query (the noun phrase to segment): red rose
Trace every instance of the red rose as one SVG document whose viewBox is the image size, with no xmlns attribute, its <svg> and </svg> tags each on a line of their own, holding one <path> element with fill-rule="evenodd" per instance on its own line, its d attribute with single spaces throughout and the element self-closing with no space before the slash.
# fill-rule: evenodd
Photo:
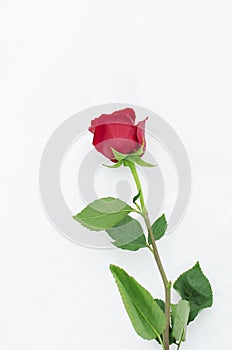
<svg viewBox="0 0 232 350">
<path fill-rule="evenodd" d="M 145 136 L 145 123 L 148 118 L 146 118 L 142 121 L 135 125 L 135 111 L 131 108 L 125 108 L 125 109 L 117 111 L 111 114 L 103 114 L 97 118 L 91 121 L 91 125 L 88 130 L 94 134 L 93 144 L 97 150 L 108 158 L 115 162 L 114 156 L 112 150 L 112 148 L 121 153 L 126 154 L 134 153 L 136 151 L 143 145 L 143 154 L 144 154 L 146 145 Z"/>
</svg>

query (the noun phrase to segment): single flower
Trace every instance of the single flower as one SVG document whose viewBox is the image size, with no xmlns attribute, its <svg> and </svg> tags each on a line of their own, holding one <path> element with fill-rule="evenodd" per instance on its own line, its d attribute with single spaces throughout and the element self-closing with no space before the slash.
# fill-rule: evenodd
<svg viewBox="0 0 232 350">
<path fill-rule="evenodd" d="M 135 125 L 135 118 L 136 118 L 134 110 L 131 108 L 126 108 L 121 110 L 113 112 L 112 114 L 103 114 L 96 118 L 91 121 L 91 125 L 88 130 L 93 133 L 93 144 L 97 151 L 101 153 L 112 161 L 117 162 L 114 156 L 112 149 L 123 154 L 130 154 L 135 152 L 143 146 L 143 151 L 141 157 L 144 153 L 146 148 L 145 131 L 145 123 L 148 118 L 146 118 L 142 121 Z"/>
</svg>

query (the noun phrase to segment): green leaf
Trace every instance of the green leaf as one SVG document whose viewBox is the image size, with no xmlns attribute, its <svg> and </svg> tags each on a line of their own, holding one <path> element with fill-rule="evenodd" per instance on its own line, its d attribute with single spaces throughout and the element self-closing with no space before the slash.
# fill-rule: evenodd
<svg viewBox="0 0 232 350">
<path fill-rule="evenodd" d="M 186 330 L 190 311 L 189 302 L 185 300 L 180 300 L 180 301 L 176 307 L 173 317 L 172 334 L 173 338 L 174 338 L 179 341 L 181 341 L 185 340 Z"/>
<path fill-rule="evenodd" d="M 90 204 L 79 213 L 72 218 L 77 221 L 90 230 L 97 231 L 104 230 L 112 227 L 125 218 L 130 212 L 135 210 L 124 202 L 117 198 L 107 197 L 108 198 L 103 198 L 96 200 Z"/>
<path fill-rule="evenodd" d="M 165 302 L 163 300 L 159 299 L 154 299 L 155 301 L 163 312 L 165 313 Z M 175 339 L 172 335 L 171 333 L 171 329 L 170 327 L 169 336 L 169 343 L 170 345 L 174 343 L 175 344 L 176 344 L 176 340 Z M 160 342 L 160 340 L 158 339 L 156 339 L 159 344 Z"/>
<path fill-rule="evenodd" d="M 145 167 L 153 167 L 157 166 L 157 165 L 149 163 L 145 161 L 141 158 L 138 156 L 134 154 L 130 154 L 132 155 L 128 155 L 126 159 L 129 161 L 134 162 L 139 165 Z"/>
<path fill-rule="evenodd" d="M 105 230 L 114 240 L 113 244 L 117 247 L 126 250 L 130 250 L 135 251 L 141 248 L 143 248 L 147 246 L 146 244 L 146 240 L 142 227 L 138 221 L 134 219 L 129 216 L 126 216 L 125 218 L 113 227 L 109 229 Z"/>
<path fill-rule="evenodd" d="M 139 193 L 133 197 L 133 202 L 139 211 L 140 213 L 141 211 L 141 207 L 140 206 L 136 201 L 139 199 L 140 195 L 140 190 Z"/>
<path fill-rule="evenodd" d="M 165 314 L 163 312 L 154 300 L 150 293 L 143 287 L 132 277 L 127 274 L 124 270 L 119 267 L 114 265 L 110 265 L 110 269 L 115 279 L 120 293 L 125 307 L 132 324 L 134 328 L 138 335 L 145 339 L 149 340 L 157 338 L 161 338 L 160 336 L 164 330 L 166 322 L 165 318 Z"/>
<path fill-rule="evenodd" d="M 199 262 L 197 262 L 192 268 L 182 274 L 176 281 L 173 286 L 176 291 L 181 295 L 182 299 L 189 301 L 190 313 L 188 322 L 193 321 L 200 311 L 205 308 L 212 306 L 213 300 L 212 291 L 210 283 L 201 270 Z"/>
<path fill-rule="evenodd" d="M 153 234 L 156 241 L 160 239 L 165 234 L 167 227 L 167 222 L 164 214 L 160 217 L 153 223 L 152 228 Z M 151 239 L 149 234 L 148 241 L 148 243 L 151 244 Z"/>
<path fill-rule="evenodd" d="M 163 300 L 159 299 L 155 298 L 157 299 L 154 299 L 154 300 L 158 305 L 163 312 L 165 313 L 165 302 Z"/>
<path fill-rule="evenodd" d="M 163 312 L 165 313 L 165 304 L 163 300 L 155 298 L 154 300 Z M 161 334 L 161 339 L 160 339 L 158 338 L 156 338 L 156 341 L 160 344 L 161 344 L 161 340 L 162 339 L 163 339 L 163 337 Z"/>
<path fill-rule="evenodd" d="M 140 192 L 135 196 L 133 198 L 133 203 L 135 204 L 138 199 L 140 196 Z"/>
<path fill-rule="evenodd" d="M 171 304 L 171 316 L 172 324 L 173 326 L 173 322 L 175 317 L 177 306 L 179 304 Z"/>
</svg>

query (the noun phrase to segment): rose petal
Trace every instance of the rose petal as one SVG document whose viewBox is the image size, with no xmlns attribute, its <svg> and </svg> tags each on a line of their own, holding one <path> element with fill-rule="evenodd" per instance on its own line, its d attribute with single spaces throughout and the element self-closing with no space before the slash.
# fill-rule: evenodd
<svg viewBox="0 0 232 350">
<path fill-rule="evenodd" d="M 117 123 L 130 125 L 134 125 L 135 121 L 135 113 L 133 109 L 131 108 L 125 108 L 125 109 L 113 112 L 112 114 L 103 114 L 100 116 L 96 118 L 91 121 L 91 126 L 89 127 L 89 131 L 93 133 L 95 132 L 95 128 L 100 125 L 105 124 Z"/>
<path fill-rule="evenodd" d="M 136 130 L 135 126 L 126 124 L 119 124 L 113 123 L 115 124 L 108 124 L 98 125 L 95 129 L 94 135 L 93 144 L 98 151 L 103 154 L 107 157 L 112 160 L 114 158 L 112 148 L 121 153 L 126 154 L 132 153 L 136 151 L 139 147 L 139 145 L 137 141 L 137 137 Z"/>
<path fill-rule="evenodd" d="M 143 155 L 146 149 L 146 145 L 145 132 L 145 122 L 147 121 L 148 117 L 147 117 L 142 121 L 138 122 L 137 126 L 136 124 L 137 138 L 138 143 L 140 146 L 140 148 L 143 144 L 143 152 L 142 156 Z"/>
</svg>

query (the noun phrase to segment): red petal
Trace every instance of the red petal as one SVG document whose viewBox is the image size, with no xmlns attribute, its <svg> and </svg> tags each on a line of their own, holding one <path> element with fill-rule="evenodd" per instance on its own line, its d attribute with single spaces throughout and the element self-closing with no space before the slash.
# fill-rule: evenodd
<svg viewBox="0 0 232 350">
<path fill-rule="evenodd" d="M 138 122 L 137 126 L 136 124 L 137 134 L 137 141 L 141 148 L 142 144 L 144 147 L 143 151 L 144 150 L 142 155 L 143 155 L 146 149 L 146 145 L 145 132 L 145 122 L 147 121 L 148 117 L 147 117 L 142 121 Z"/>
<path fill-rule="evenodd" d="M 95 132 L 95 128 L 100 125 L 105 124 L 117 123 L 130 125 L 134 125 L 135 121 L 135 113 L 133 109 L 131 108 L 125 108 L 125 109 L 113 112 L 112 114 L 103 114 L 97 118 L 91 121 L 91 126 L 89 127 L 89 131 L 93 133 Z"/>
<path fill-rule="evenodd" d="M 136 128 L 132 125 L 124 124 L 117 124 L 108 124 L 100 125 L 95 128 L 93 144 L 98 151 L 103 154 L 107 157 L 112 160 L 114 158 L 112 148 L 121 153 L 126 154 L 132 153 L 136 151 L 139 147 L 137 140 Z"/>
</svg>

